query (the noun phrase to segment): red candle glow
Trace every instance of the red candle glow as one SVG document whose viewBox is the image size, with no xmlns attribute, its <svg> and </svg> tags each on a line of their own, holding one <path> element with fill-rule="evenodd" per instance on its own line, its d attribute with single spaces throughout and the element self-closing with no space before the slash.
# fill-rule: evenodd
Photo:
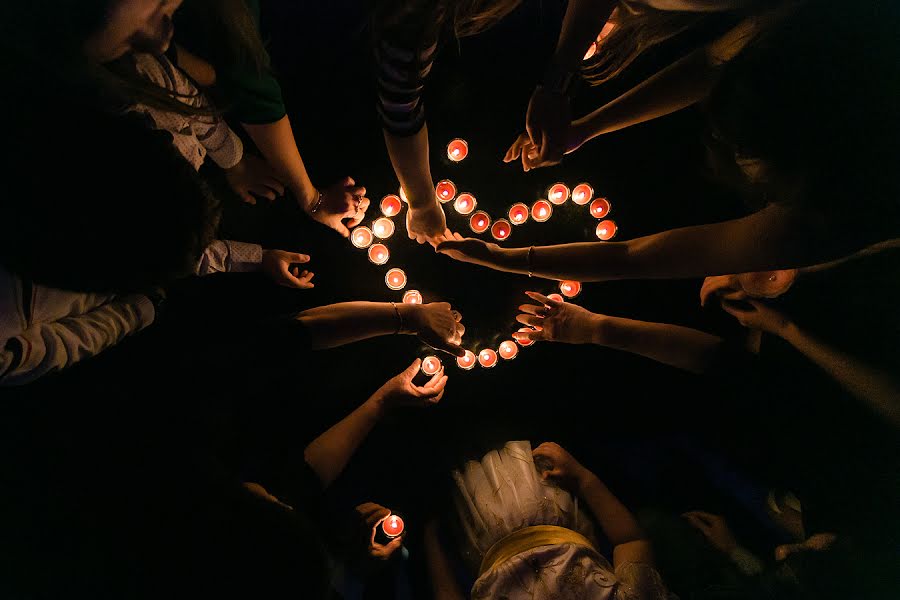
<svg viewBox="0 0 900 600">
<path fill-rule="evenodd" d="M 506 360 L 512 360 L 517 356 L 518 352 L 518 348 L 514 342 L 509 340 L 501 343 L 498 350 L 500 357 Z"/>
<path fill-rule="evenodd" d="M 591 204 L 589 209 L 592 216 L 599 219 L 603 218 L 608 214 L 611 209 L 611 203 L 605 198 L 596 198 Z"/>
<path fill-rule="evenodd" d="M 476 357 L 474 353 L 466 349 L 464 356 L 457 358 L 457 366 L 465 370 L 471 370 L 474 366 L 476 362 Z"/>
<path fill-rule="evenodd" d="M 478 357 L 478 361 L 481 366 L 485 368 L 491 368 L 495 366 L 498 362 L 498 358 L 497 354 L 494 350 L 490 349 L 485 349 L 480 351 Z"/>
<path fill-rule="evenodd" d="M 385 282 L 389 289 L 394 290 L 399 290 L 405 287 L 407 282 L 407 278 L 404 271 L 398 268 L 392 268 L 387 273 L 385 277 Z"/>
<path fill-rule="evenodd" d="M 596 54 L 597 50 L 597 42 L 592 42 L 583 58 L 584 62 L 588 60 Z"/>
<path fill-rule="evenodd" d="M 429 376 L 432 376 L 439 372 L 441 368 L 441 361 L 434 355 L 425 357 L 422 361 L 421 369 L 423 373 Z"/>
<path fill-rule="evenodd" d="M 436 186 L 435 190 L 436 196 L 441 203 L 445 203 L 451 201 L 455 196 L 457 192 L 457 188 L 453 182 L 449 180 L 441 180 Z"/>
<path fill-rule="evenodd" d="M 418 290 L 409 290 L 404 293 L 402 300 L 404 304 L 423 304 L 423 298 L 421 294 Z"/>
<path fill-rule="evenodd" d="M 565 301 L 563 297 L 559 294 L 555 293 L 552 293 L 547 296 L 549 299 L 554 300 L 558 302 L 563 302 Z"/>
<path fill-rule="evenodd" d="M 388 260 L 390 255 L 388 249 L 385 245 L 378 243 L 380 244 L 374 244 L 369 248 L 368 253 L 369 260 L 375 264 L 380 265 L 385 264 Z"/>
<path fill-rule="evenodd" d="M 512 224 L 516 225 L 520 225 L 524 223 L 528 220 L 529 212 L 527 205 L 520 203 L 516 203 L 509 209 L 509 219 Z"/>
<path fill-rule="evenodd" d="M 396 195 L 390 194 L 383 197 L 380 203 L 380 208 L 383 214 L 387 217 L 391 217 L 396 215 L 400 212 L 402 205 L 400 198 Z"/>
<path fill-rule="evenodd" d="M 553 204 L 560 205 L 566 202 L 570 193 L 568 187 L 561 183 L 555 183 L 548 191 L 548 198 Z"/>
<path fill-rule="evenodd" d="M 560 281 L 559 286 L 560 291 L 562 295 L 568 298 L 574 298 L 579 294 L 581 290 L 581 286 L 580 282 L 574 281 L 567 280 L 563 281 Z"/>
<path fill-rule="evenodd" d="M 572 199 L 575 204 L 580 205 L 587 204 L 593 198 L 594 190 L 588 183 L 581 183 L 572 190 Z"/>
<path fill-rule="evenodd" d="M 509 236 L 511 232 L 511 226 L 509 222 L 503 219 L 498 219 L 491 227 L 491 233 L 494 239 L 501 241 L 506 240 Z"/>
<path fill-rule="evenodd" d="M 405 526 L 403 520 L 398 516 L 392 514 L 383 520 L 381 526 L 383 533 L 389 538 L 395 538 L 399 536 L 403 533 Z"/>
<path fill-rule="evenodd" d="M 611 220 L 604 220 L 599 223 L 596 230 L 596 235 L 600 240 L 607 241 L 613 238 L 617 231 L 617 226 L 615 222 Z"/>
<path fill-rule="evenodd" d="M 459 162 L 466 158 L 468 151 L 468 146 L 466 141 L 461 139 L 454 139 L 447 145 L 447 155 L 450 160 L 454 162 Z"/>
<path fill-rule="evenodd" d="M 454 205 L 455 209 L 459 214 L 466 215 L 470 214 L 475 208 L 477 204 L 476 198 L 471 193 L 460 193 L 456 199 Z"/>
<path fill-rule="evenodd" d="M 535 343 L 534 341 L 529 339 L 518 339 L 517 337 L 516 341 L 519 345 L 523 347 L 527 347 Z M 517 331 L 522 333 L 534 331 L 534 329 L 527 327 L 522 327 Z"/>
<path fill-rule="evenodd" d="M 489 215 L 482 211 L 477 211 L 471 217 L 469 223 L 473 232 L 480 234 L 486 232 L 491 223 L 491 219 Z"/>
<path fill-rule="evenodd" d="M 545 200 L 539 200 L 532 205 L 531 215 L 534 220 L 538 222 L 544 222 L 548 220 L 552 214 L 552 205 Z"/>
<path fill-rule="evenodd" d="M 393 235 L 395 228 L 393 221 L 386 217 L 382 217 L 375 220 L 372 227 L 372 231 L 377 238 L 386 239 Z"/>
<path fill-rule="evenodd" d="M 351 243 L 358 248 L 367 248 L 373 243 L 373 233 L 368 227 L 362 226 L 358 226 L 352 231 L 351 238 Z"/>
</svg>

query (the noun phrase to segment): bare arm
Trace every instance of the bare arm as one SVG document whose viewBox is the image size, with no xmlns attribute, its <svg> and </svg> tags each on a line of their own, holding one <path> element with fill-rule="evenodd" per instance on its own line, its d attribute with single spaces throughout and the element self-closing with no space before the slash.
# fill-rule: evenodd
<svg viewBox="0 0 900 600">
<path fill-rule="evenodd" d="M 205 88 L 212 87 L 216 82 L 217 75 L 215 69 L 210 63 L 191 53 L 180 45 L 175 44 L 177 59 L 177 66 L 189 74 L 194 81 L 201 87 Z"/>
<path fill-rule="evenodd" d="M 617 0 L 569 0 L 552 62 L 553 66 L 565 72 L 577 71 L 589 46 L 596 38 L 603 25 L 609 18 L 617 4 Z"/>
<path fill-rule="evenodd" d="M 384 137 L 393 167 L 408 200 L 410 209 L 407 215 L 407 229 L 410 238 L 422 243 L 432 237 L 442 234 L 446 229 L 446 218 L 435 196 L 434 188 L 429 161 L 428 125 L 424 125 L 418 132 L 410 136 L 396 136 L 385 130 Z"/>
<path fill-rule="evenodd" d="M 275 172 L 294 193 L 304 209 L 308 211 L 318 199 L 318 193 L 308 174 L 296 143 L 289 117 L 286 115 L 277 121 L 263 124 L 241 124 L 266 160 Z"/>
</svg>

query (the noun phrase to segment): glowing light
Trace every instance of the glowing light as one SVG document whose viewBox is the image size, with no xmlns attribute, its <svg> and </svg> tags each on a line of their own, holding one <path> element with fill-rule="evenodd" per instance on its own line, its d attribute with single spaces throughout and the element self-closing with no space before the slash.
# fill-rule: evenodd
<svg viewBox="0 0 900 600">
<path fill-rule="evenodd" d="M 594 192 L 593 188 L 588 183 L 581 183 L 572 190 L 572 199 L 575 204 L 580 205 L 584 205 L 592 200 Z"/>
<path fill-rule="evenodd" d="M 548 198 L 553 204 L 560 205 L 564 204 L 569 197 L 570 192 L 567 186 L 561 183 L 555 183 L 548 191 Z"/>
<path fill-rule="evenodd" d="M 598 219 L 604 218 L 611 210 L 611 204 L 606 198 L 597 198 L 591 202 L 589 210 L 590 210 L 591 215 Z"/>
<path fill-rule="evenodd" d="M 442 180 L 436 185 L 435 192 L 437 199 L 442 203 L 450 202 L 456 195 L 457 189 L 454 183 L 449 180 Z"/>
<path fill-rule="evenodd" d="M 403 303 L 408 304 L 423 304 L 423 297 L 421 293 L 417 290 L 409 290 L 404 293 L 402 299 Z"/>
<path fill-rule="evenodd" d="M 454 203 L 454 207 L 459 214 L 467 215 L 473 212 L 477 204 L 477 200 L 472 194 L 463 192 L 458 195 Z"/>
<path fill-rule="evenodd" d="M 511 226 L 509 222 L 503 219 L 498 219 L 491 227 L 491 233 L 494 239 L 501 241 L 506 240 L 509 236 L 511 232 Z"/>
<path fill-rule="evenodd" d="M 565 301 L 563 297 L 559 294 L 555 293 L 552 293 L 547 296 L 549 299 L 554 300 L 558 302 L 563 302 Z"/>
<path fill-rule="evenodd" d="M 560 291 L 562 295 L 568 298 L 574 298 L 579 294 L 581 290 L 581 286 L 580 282 L 574 281 L 567 280 L 563 281 L 560 281 L 559 286 Z"/>
<path fill-rule="evenodd" d="M 373 244 L 368 251 L 369 260 L 374 264 L 381 265 L 385 264 L 389 259 L 390 254 L 387 247 L 383 244 Z"/>
<path fill-rule="evenodd" d="M 545 200 L 539 200 L 532 205 L 531 214 L 532 218 L 537 222 L 545 222 L 552 216 L 552 205 Z"/>
<path fill-rule="evenodd" d="M 454 139 L 447 145 L 447 155 L 450 160 L 454 162 L 459 162 L 465 159 L 468 153 L 468 145 L 466 141 L 462 139 Z"/>
<path fill-rule="evenodd" d="M 527 347 L 536 343 L 532 340 L 528 339 L 522 339 L 516 338 L 516 342 L 523 347 Z M 527 327 L 523 327 L 519 329 L 518 328 L 518 332 L 523 333 L 530 332 L 534 331 L 534 329 Z"/>
<path fill-rule="evenodd" d="M 478 359 L 479 364 L 484 368 L 493 368 L 497 364 L 498 360 L 497 354 L 494 350 L 490 349 L 484 349 L 479 352 Z"/>
<path fill-rule="evenodd" d="M 615 23 L 608 21 L 601 30 L 596 39 L 597 42 L 600 42 L 610 34 L 615 27 Z"/>
<path fill-rule="evenodd" d="M 586 61 L 593 57 L 597 51 L 597 42 L 592 42 L 582 60 Z"/>
<path fill-rule="evenodd" d="M 617 231 L 617 226 L 615 222 L 611 220 L 604 220 L 599 223 L 596 230 L 596 234 L 599 239 L 603 241 L 607 241 L 613 238 Z"/>
<path fill-rule="evenodd" d="M 398 214 L 402 208 L 402 204 L 401 199 L 396 195 L 390 194 L 383 197 L 380 203 L 380 208 L 383 214 L 387 217 L 392 217 Z"/>
<path fill-rule="evenodd" d="M 472 231 L 479 234 L 484 233 L 490 227 L 491 219 L 489 215 L 482 211 L 476 211 L 470 218 L 469 223 Z"/>
<path fill-rule="evenodd" d="M 432 356 L 427 356 L 422 360 L 421 369 L 425 375 L 432 376 L 439 372 L 441 368 L 441 362 L 439 358 L 435 356 L 431 355 Z"/>
<path fill-rule="evenodd" d="M 381 529 L 388 538 L 395 538 L 401 535 L 404 531 L 405 525 L 402 519 L 396 515 L 391 515 L 382 522 Z"/>
<path fill-rule="evenodd" d="M 476 362 L 476 357 L 474 353 L 466 349 L 464 356 L 458 357 L 456 361 L 458 366 L 459 367 L 465 370 L 471 370 L 474 366 Z"/>
<path fill-rule="evenodd" d="M 402 201 L 403 202 L 407 204 L 409 203 L 408 198 L 406 195 L 405 191 L 401 186 L 399 189 L 399 196 Z"/>
<path fill-rule="evenodd" d="M 399 290 L 405 287 L 407 282 L 407 278 L 405 272 L 399 268 L 392 268 L 387 273 L 385 277 L 385 281 L 388 288 L 392 290 Z"/>
<path fill-rule="evenodd" d="M 358 226 L 351 232 L 351 243 L 358 248 L 368 248 L 372 243 L 374 238 L 373 233 L 368 227 L 362 226 Z"/>
<path fill-rule="evenodd" d="M 511 360 L 515 358 L 518 353 L 518 348 L 514 342 L 508 340 L 503 342 L 499 345 L 498 352 L 500 357 L 506 360 Z"/>
<path fill-rule="evenodd" d="M 526 222 L 529 216 L 529 210 L 526 204 L 520 203 L 516 203 L 509 209 L 509 219 L 512 224 L 516 225 L 520 225 Z"/>
<path fill-rule="evenodd" d="M 392 236 L 395 230 L 394 224 L 392 220 L 386 217 L 382 217 L 375 220 L 372 227 L 372 231 L 377 238 L 386 239 Z"/>
</svg>

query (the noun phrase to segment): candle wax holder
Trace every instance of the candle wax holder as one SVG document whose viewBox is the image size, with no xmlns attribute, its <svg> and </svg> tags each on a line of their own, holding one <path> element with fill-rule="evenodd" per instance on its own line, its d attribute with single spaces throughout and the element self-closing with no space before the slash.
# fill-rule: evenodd
<svg viewBox="0 0 900 600">
<path fill-rule="evenodd" d="M 454 183 L 449 180 L 442 180 L 436 185 L 435 194 L 438 200 L 442 203 L 446 203 L 452 200 L 456 195 L 457 189 Z"/>
<path fill-rule="evenodd" d="M 454 207 L 457 212 L 462 215 L 467 215 L 473 212 L 477 204 L 476 198 L 470 193 L 465 193 L 465 192 L 458 195 L 454 203 Z"/>
<path fill-rule="evenodd" d="M 468 145 L 465 140 L 457 138 L 450 142 L 447 147 L 447 155 L 450 160 L 454 162 L 459 162 L 465 159 L 468 153 Z"/>
<path fill-rule="evenodd" d="M 559 286 L 560 291 L 562 295 L 568 298 L 574 298 L 579 294 L 581 290 L 581 286 L 580 282 L 567 280 L 565 281 L 560 281 Z"/>
<path fill-rule="evenodd" d="M 552 203 L 558 205 L 564 204 L 569 197 L 570 193 L 568 187 L 561 183 L 555 183 L 548 191 L 548 200 Z"/>
<path fill-rule="evenodd" d="M 465 370 L 471 370 L 475 365 L 477 361 L 476 357 L 474 353 L 466 349 L 464 356 L 457 358 L 457 366 Z"/>
<path fill-rule="evenodd" d="M 510 222 L 515 225 L 519 225 L 523 224 L 528 220 L 529 212 L 527 205 L 520 203 L 515 203 L 510 209 L 508 214 Z"/>
<path fill-rule="evenodd" d="M 372 231 L 375 236 L 381 239 L 386 239 L 391 237 L 395 231 L 395 227 L 393 221 L 385 216 L 374 220 L 372 227 Z"/>
<path fill-rule="evenodd" d="M 537 222 L 545 222 L 551 217 L 553 209 L 551 204 L 545 200 L 538 200 L 532 205 L 531 214 L 532 218 Z"/>
<path fill-rule="evenodd" d="M 598 219 L 604 218 L 611 210 L 611 203 L 605 198 L 596 198 L 590 205 L 589 209 L 592 216 Z"/>
<path fill-rule="evenodd" d="M 469 224 L 472 231 L 479 234 L 484 233 L 490 227 L 491 219 L 489 215 L 482 211 L 477 211 L 470 217 Z"/>
<path fill-rule="evenodd" d="M 615 222 L 611 220 L 604 220 L 599 223 L 596 230 L 596 234 L 599 239 L 603 241 L 607 241 L 613 238 L 617 231 L 617 226 Z"/>
<path fill-rule="evenodd" d="M 359 226 L 354 228 L 351 234 L 351 242 L 355 247 L 363 249 L 369 247 L 372 243 L 374 239 L 373 232 L 367 227 L 363 226 Z"/>
<path fill-rule="evenodd" d="M 511 231 L 511 226 L 509 222 L 503 219 L 495 221 L 491 228 L 491 233 L 493 238 L 499 241 L 507 240 L 510 235 Z"/>
<path fill-rule="evenodd" d="M 501 358 L 507 360 L 511 360 L 515 358 L 518 353 L 518 348 L 515 342 L 510 340 L 508 340 L 503 342 L 499 345 L 498 352 Z"/>
<path fill-rule="evenodd" d="M 396 268 L 392 268 L 387 273 L 385 277 L 385 281 L 388 288 L 392 290 L 399 290 L 405 287 L 407 280 L 406 274 L 402 269 Z"/>
<path fill-rule="evenodd" d="M 432 376 L 439 372 L 441 368 L 441 361 L 435 356 L 427 356 L 422 360 L 421 369 L 425 375 Z"/>
<path fill-rule="evenodd" d="M 580 205 L 584 205 L 592 200 L 594 193 L 593 187 L 586 183 L 581 183 L 572 190 L 572 199 L 575 204 Z"/>
<path fill-rule="evenodd" d="M 404 293 L 402 299 L 403 303 L 408 304 L 423 304 L 423 299 L 422 294 L 417 290 L 409 290 Z"/>
<path fill-rule="evenodd" d="M 396 195 L 390 194 L 381 199 L 380 206 L 382 213 L 385 217 L 392 217 L 398 215 L 402 208 L 402 203 L 400 198 Z"/>
<path fill-rule="evenodd" d="M 373 264 L 382 265 L 388 262 L 390 254 L 387 247 L 383 244 L 374 244 L 369 247 L 368 254 L 369 259 Z"/>
<path fill-rule="evenodd" d="M 497 354 L 494 350 L 490 349 L 484 349 L 479 352 L 478 359 L 479 364 L 484 368 L 493 368 L 497 364 L 498 360 Z"/>
</svg>

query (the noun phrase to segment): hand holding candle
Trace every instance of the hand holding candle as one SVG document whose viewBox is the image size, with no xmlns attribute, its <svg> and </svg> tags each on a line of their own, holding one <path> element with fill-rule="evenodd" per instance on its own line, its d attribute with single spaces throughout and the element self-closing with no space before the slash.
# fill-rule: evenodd
<svg viewBox="0 0 900 600">
<path fill-rule="evenodd" d="M 405 333 L 416 333 L 422 341 L 433 348 L 447 352 L 457 357 L 465 355 L 465 350 L 460 347 L 465 328 L 461 321 L 463 316 L 457 311 L 452 310 L 451 305 L 445 302 L 438 302 L 426 304 L 408 304 L 398 305 L 403 319 Z"/>
<path fill-rule="evenodd" d="M 390 510 L 380 505 L 371 502 L 367 502 L 356 507 L 356 511 L 360 519 L 368 554 L 372 558 L 380 560 L 387 560 L 398 549 L 402 546 L 404 535 L 405 525 L 400 517 L 392 514 Z M 376 538 L 382 538 L 391 540 L 384 545 Z M 389 537 L 386 532 L 397 532 L 399 528 L 399 533 Z M 396 517 L 396 521 L 387 522 L 392 517 Z"/>
<path fill-rule="evenodd" d="M 597 343 L 599 327 L 603 317 L 574 304 L 559 301 L 535 292 L 526 292 L 527 296 L 538 304 L 524 304 L 519 306 L 520 314 L 515 318 L 518 322 L 537 329 L 530 331 L 519 331 L 512 334 L 517 340 L 552 341 L 575 344 Z"/>
<path fill-rule="evenodd" d="M 436 357 L 430 357 L 436 365 L 436 369 L 431 373 L 427 374 L 431 377 L 423 386 L 413 384 L 414 379 L 425 364 L 423 360 L 417 359 L 404 371 L 393 377 L 378 389 L 372 397 L 380 411 L 384 412 L 403 407 L 423 407 L 438 403 L 442 397 L 448 379 L 440 362 Z"/>
</svg>

